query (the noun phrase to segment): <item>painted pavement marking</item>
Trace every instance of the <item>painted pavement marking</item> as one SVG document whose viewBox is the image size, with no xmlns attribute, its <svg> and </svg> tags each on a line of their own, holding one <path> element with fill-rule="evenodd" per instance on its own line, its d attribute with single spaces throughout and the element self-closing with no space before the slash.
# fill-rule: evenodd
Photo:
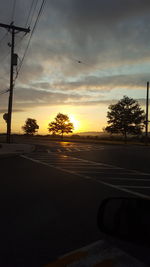
<svg viewBox="0 0 150 267">
<path fill-rule="evenodd" d="M 72 152 L 89 151 L 94 151 L 98 150 L 99 151 L 104 149 L 104 147 L 84 147 L 80 146 L 82 147 L 68 147 L 70 148 L 66 147 L 60 148 L 56 148 L 55 151 L 48 149 L 47 150 L 48 153 L 54 153 L 59 152 L 57 153 Z"/>
<path fill-rule="evenodd" d="M 21 157 L 32 161 L 38 163 L 54 168 L 67 173 L 72 174 L 85 179 L 93 181 L 91 180 L 93 180 L 99 183 L 112 188 L 116 189 L 120 191 L 125 191 L 123 192 L 129 193 L 136 196 L 148 199 L 150 199 L 150 196 L 146 195 L 142 193 L 136 192 L 129 189 L 133 187 L 126 187 L 126 185 L 115 185 L 109 182 L 105 182 L 105 177 L 98 180 L 96 177 L 92 177 L 90 174 L 86 175 L 82 173 L 81 174 L 79 169 L 79 171 L 76 171 L 76 167 L 75 165 L 75 170 L 66 168 L 67 167 L 63 168 L 63 166 L 59 166 L 59 162 L 56 161 L 52 163 L 47 162 L 48 158 L 46 156 L 46 162 L 38 159 L 33 158 L 33 154 L 28 155 L 30 156 L 21 155 Z M 77 160 L 78 161 L 82 162 L 86 162 L 92 166 L 92 164 L 100 166 L 110 166 L 115 168 L 115 166 L 107 164 L 93 162 L 93 161 L 84 160 L 68 156 L 65 156 L 65 158 L 72 158 Z M 142 175 L 142 173 L 136 171 L 138 175 Z M 124 168 L 117 168 L 115 169 L 119 169 L 125 170 Z M 83 167 L 87 168 L 88 165 L 84 165 Z M 132 171 L 131 169 L 131 173 L 134 172 L 135 172 L 134 170 Z M 59 155 L 57 154 L 55 154 L 56 157 Z"/>
</svg>

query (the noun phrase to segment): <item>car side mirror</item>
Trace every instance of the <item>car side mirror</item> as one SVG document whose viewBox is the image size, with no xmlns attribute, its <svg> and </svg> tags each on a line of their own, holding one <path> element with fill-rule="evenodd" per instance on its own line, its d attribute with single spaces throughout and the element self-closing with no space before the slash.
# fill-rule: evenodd
<svg viewBox="0 0 150 267">
<path fill-rule="evenodd" d="M 150 245 L 150 199 L 134 198 L 115 198 L 109 198 L 104 200 L 100 206 L 98 212 L 97 220 L 99 229 L 103 232 L 109 235 L 122 240 L 129 241 L 142 244 Z"/>
</svg>

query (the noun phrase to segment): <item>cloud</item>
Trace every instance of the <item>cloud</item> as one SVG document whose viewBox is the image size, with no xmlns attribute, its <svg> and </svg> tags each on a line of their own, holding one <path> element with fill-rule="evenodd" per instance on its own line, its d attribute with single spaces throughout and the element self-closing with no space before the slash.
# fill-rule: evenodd
<svg viewBox="0 0 150 267">
<path fill-rule="evenodd" d="M 101 104 L 114 103 L 118 101 L 119 99 L 106 98 L 104 94 L 85 94 L 87 95 L 78 94 L 77 92 L 73 93 L 68 92 L 68 93 L 53 92 L 49 91 L 32 89 L 26 88 L 21 88 L 23 89 L 18 89 L 15 91 L 14 102 L 14 107 L 16 110 L 21 109 L 29 108 L 33 107 L 46 106 L 67 105 L 74 105 L 72 106 L 81 105 L 96 105 Z"/>
<path fill-rule="evenodd" d="M 120 88 L 126 88 L 130 89 L 141 88 L 139 89 L 145 88 L 146 81 L 147 81 L 149 77 L 149 73 L 145 73 L 141 74 L 137 73 L 136 74 L 120 75 L 116 75 L 106 76 L 100 77 L 92 75 L 93 76 L 85 76 L 75 81 L 67 81 L 62 80 L 57 83 L 49 83 L 45 82 L 39 83 L 34 83 L 31 85 L 35 88 L 39 88 L 42 90 L 46 89 L 47 90 L 53 91 L 55 89 L 63 92 L 64 90 L 71 91 L 76 91 L 79 93 L 83 92 L 81 91 L 86 91 L 87 93 L 92 92 L 101 92 L 103 91 L 108 92 L 119 87 Z"/>
<path fill-rule="evenodd" d="M 15 107 L 19 108 L 20 107 L 34 107 L 41 106 L 56 105 L 69 104 L 70 100 L 73 101 L 77 101 L 82 100 L 83 97 L 78 95 L 78 94 L 71 95 L 71 94 L 56 93 L 50 92 L 44 90 L 40 90 L 25 88 L 21 88 L 23 89 L 16 89 L 15 94 L 14 103 Z"/>
<path fill-rule="evenodd" d="M 68 48 L 68 54 L 72 52 L 72 55 L 77 55 L 89 63 L 97 64 L 99 61 L 103 64 L 109 65 L 113 59 L 115 65 L 118 62 L 130 62 L 134 60 L 139 60 L 150 56 L 148 46 L 149 37 L 146 32 L 149 32 L 149 15 L 150 5 L 149 1 L 133 0 L 134 1 L 124 0 L 121 1 L 117 0 L 109 0 L 105 1 L 95 0 L 94 1 L 88 0 L 72 0 L 68 1 L 64 0 L 62 1 L 58 0 L 49 2 L 46 12 L 47 16 L 52 17 L 47 23 L 54 29 L 49 28 L 49 32 L 55 37 L 56 28 L 58 33 L 57 40 L 61 42 L 56 42 L 56 52 L 58 46 L 63 49 L 65 55 Z M 64 42 L 66 46 L 62 45 Z M 54 26 L 54 20 L 56 23 Z M 53 24 L 51 24 L 53 19 Z"/>
<path fill-rule="evenodd" d="M 145 83 L 148 79 L 149 75 L 147 71 L 139 74 L 127 74 L 124 65 L 135 67 L 137 63 L 150 62 L 150 56 L 149 50 L 150 40 L 150 18 L 149 16 L 150 4 L 149 0 L 74 0 L 52 0 L 46 2 L 45 8 L 34 33 L 29 48 L 16 84 L 17 89 L 15 95 L 15 100 L 18 106 L 19 102 L 26 106 L 34 106 L 51 104 L 70 103 L 75 101 L 84 102 L 85 99 L 93 101 L 94 96 L 89 94 L 105 92 L 107 93 L 116 88 L 144 88 Z M 21 0 L 16 2 L 16 8 L 14 16 L 15 24 L 24 27 L 28 16 L 31 5 L 31 0 Z M 13 5 L 11 0 L 0 2 L 0 11 L 1 21 L 5 23 L 10 23 L 12 19 L 12 11 Z M 16 35 L 16 45 L 15 49 L 21 59 L 30 34 L 25 35 L 21 43 L 19 38 L 24 35 L 20 33 Z M 8 85 L 9 69 L 9 63 L 4 67 L 1 63 L 0 76 L 1 76 L 0 85 L 2 89 Z M 10 41 L 10 33 L 2 43 L 1 47 L 4 54 L 8 52 L 7 42 Z M 35 11 L 31 28 L 32 29 L 40 4 L 40 2 Z M 1 28 L 0 37 L 2 37 L 5 31 Z M 118 66 L 117 74 L 113 69 Z"/>
<path fill-rule="evenodd" d="M 51 84 L 47 82 L 37 82 L 39 83 L 35 82 L 37 83 L 32 83 L 32 87 L 36 88 L 40 88 L 41 90 L 44 89 L 42 90 L 49 89 L 51 88 Z"/>
<path fill-rule="evenodd" d="M 33 62 L 25 62 L 25 63 L 22 67 L 20 75 L 19 73 L 20 78 L 19 76 L 19 82 L 22 83 L 26 84 L 38 79 L 39 78 L 41 78 L 43 73 L 43 66 L 37 63 Z"/>
<path fill-rule="evenodd" d="M 13 113 L 15 113 L 20 112 L 18 113 L 25 111 L 21 109 L 13 109 Z M 8 112 L 8 110 L 6 109 L 0 109 L 0 114 L 3 114 Z"/>
<path fill-rule="evenodd" d="M 30 81 L 32 69 L 28 66 L 33 62 L 43 68 L 46 72 L 51 69 L 53 74 L 61 72 L 65 77 L 68 75 L 73 76 L 82 73 L 88 73 L 96 67 L 101 67 L 102 70 L 118 64 L 134 63 L 150 59 L 149 52 L 149 45 L 150 39 L 149 35 L 150 27 L 150 20 L 149 16 L 150 2 L 145 0 L 112 0 L 64 0 L 47 1 L 45 8 L 32 38 L 28 53 L 24 63 L 28 62 L 21 75 L 22 79 L 28 76 Z M 27 17 L 31 4 L 30 0 L 24 1 L 22 0 L 17 3 L 16 7 L 15 18 L 16 24 L 25 25 Z M 0 14 L 3 22 L 11 23 L 12 0 L 2 2 Z M 26 45 L 29 35 L 27 35 L 22 43 Z M 78 64 L 78 59 L 87 64 Z M 37 7 L 35 14 L 37 14 L 38 9 Z M 38 77 L 38 70 L 36 77 Z"/>
<path fill-rule="evenodd" d="M 106 94 L 101 93 L 101 94 L 91 90 L 91 93 L 81 94 L 76 91 L 71 93 L 66 91 L 65 93 L 48 91 L 32 88 L 16 88 L 14 94 L 13 108 L 13 112 L 22 112 L 28 109 L 28 108 L 32 108 L 48 106 L 70 105 L 75 106 L 88 106 L 105 105 L 115 104 L 119 99 L 114 98 L 110 97 L 111 96 L 106 97 Z M 1 106 L 0 113 L 4 114 L 5 113 L 7 112 L 7 98 L 3 99 L 1 99 Z M 145 105 L 145 99 L 141 98 L 136 99 L 138 100 L 141 105 Z"/>
</svg>

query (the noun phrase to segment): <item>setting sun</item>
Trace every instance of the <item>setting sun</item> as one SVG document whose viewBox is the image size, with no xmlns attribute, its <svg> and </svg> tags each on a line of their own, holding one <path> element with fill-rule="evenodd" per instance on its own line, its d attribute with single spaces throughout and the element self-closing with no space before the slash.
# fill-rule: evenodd
<svg viewBox="0 0 150 267">
<path fill-rule="evenodd" d="M 70 121 L 72 122 L 74 127 L 74 131 L 78 131 L 80 127 L 80 123 L 79 122 L 75 117 L 75 116 L 71 114 L 70 116 L 69 114 Z"/>
</svg>

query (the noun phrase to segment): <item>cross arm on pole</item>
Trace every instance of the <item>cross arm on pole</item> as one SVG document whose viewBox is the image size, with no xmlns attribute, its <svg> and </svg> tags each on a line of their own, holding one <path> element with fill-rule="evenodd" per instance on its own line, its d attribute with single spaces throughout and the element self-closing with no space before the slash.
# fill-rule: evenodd
<svg viewBox="0 0 150 267">
<path fill-rule="evenodd" d="M 30 31 L 30 28 L 24 28 L 16 26 L 12 24 L 8 25 L 6 24 L 0 23 L 0 27 L 6 28 L 6 29 L 10 30 L 11 29 L 24 32 L 27 33 L 31 32 Z"/>
</svg>

